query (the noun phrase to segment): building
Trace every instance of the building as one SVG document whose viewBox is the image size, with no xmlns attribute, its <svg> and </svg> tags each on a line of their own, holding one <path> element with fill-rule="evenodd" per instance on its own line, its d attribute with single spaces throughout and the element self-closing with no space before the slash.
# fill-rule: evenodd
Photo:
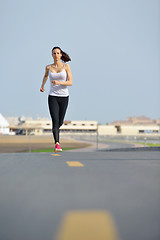
<svg viewBox="0 0 160 240">
<path fill-rule="evenodd" d="M 110 124 L 106 125 L 98 125 L 98 121 L 82 121 L 78 120 L 72 121 L 64 121 L 64 123 L 60 129 L 61 134 L 97 134 L 105 136 L 160 136 L 160 123 L 159 119 L 157 120 L 153 120 L 144 116 L 139 117 L 130 117 L 126 119 L 128 120 L 122 121 L 115 121 Z M 20 117 L 18 119 L 18 124 L 10 123 L 10 131 L 17 134 L 45 135 L 52 134 L 52 120 L 44 118 L 38 118 L 36 119 Z"/>
<path fill-rule="evenodd" d="M 27 134 L 36 135 L 45 135 L 52 134 L 52 121 L 49 119 L 45 119 L 39 118 L 34 120 L 32 119 L 25 119 L 20 117 L 19 120 L 18 124 L 16 125 L 12 123 L 10 124 L 10 128 L 11 132 L 19 133 L 20 134 L 24 134 L 29 135 Z M 63 135 L 64 132 L 65 134 L 70 133 L 96 133 L 97 131 L 98 122 L 96 121 L 64 121 L 64 124 L 61 126 L 60 131 Z"/>
<path fill-rule="evenodd" d="M 145 135 L 152 136 L 160 136 L 160 127 L 157 125 L 102 125 L 98 126 L 98 131 L 99 135 L 106 135 L 123 136 L 147 136 Z"/>
<path fill-rule="evenodd" d="M 152 120 L 151 118 L 144 116 L 137 116 L 139 117 L 134 116 L 132 117 L 127 117 L 127 119 L 122 121 L 123 120 L 119 120 L 112 122 L 112 125 L 154 125 L 156 124 L 156 120 Z"/>
<path fill-rule="evenodd" d="M 11 123 L 10 126 L 10 130 L 11 132 L 15 132 L 16 134 L 31 135 L 39 135 L 50 134 L 51 132 L 52 124 L 51 120 L 43 118 L 42 119 L 40 118 L 33 120 L 35 119 L 29 118 L 19 117 L 18 120 L 19 118 L 18 124 Z"/>
<path fill-rule="evenodd" d="M 62 133 L 91 133 L 89 134 L 93 133 L 96 133 L 97 131 L 98 122 L 96 121 L 65 121 L 63 125 L 60 129 Z"/>
<path fill-rule="evenodd" d="M 159 119 L 157 120 L 153 120 L 145 116 L 141 116 L 139 117 L 133 116 L 135 117 L 129 117 L 125 120 L 124 121 L 118 120 L 113 122 L 109 125 L 104 126 L 106 125 L 99 126 L 99 134 L 102 135 L 106 135 L 133 136 L 152 136 L 159 135 L 160 137 L 160 128 Z"/>
<path fill-rule="evenodd" d="M 1 113 L 0 114 L 0 134 L 10 134 L 9 124 L 7 120 L 3 117 Z"/>
</svg>

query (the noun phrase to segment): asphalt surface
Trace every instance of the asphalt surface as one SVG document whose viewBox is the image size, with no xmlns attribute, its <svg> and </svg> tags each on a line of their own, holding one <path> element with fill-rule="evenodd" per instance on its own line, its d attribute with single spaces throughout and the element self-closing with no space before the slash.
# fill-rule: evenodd
<svg viewBox="0 0 160 240">
<path fill-rule="evenodd" d="M 54 239 L 65 213 L 75 211 L 93 211 L 98 210 L 110 213 L 114 221 L 120 240 L 160 240 L 160 151 L 146 151 L 143 149 L 140 151 L 116 151 L 109 152 L 105 151 L 93 152 L 63 152 L 57 155 L 51 155 L 51 153 L 28 153 L 0 154 L 0 239 L 5 240 L 49 240 Z M 70 161 L 72 164 L 76 161 L 81 163 L 81 167 L 75 166 L 76 167 L 69 166 Z"/>
</svg>

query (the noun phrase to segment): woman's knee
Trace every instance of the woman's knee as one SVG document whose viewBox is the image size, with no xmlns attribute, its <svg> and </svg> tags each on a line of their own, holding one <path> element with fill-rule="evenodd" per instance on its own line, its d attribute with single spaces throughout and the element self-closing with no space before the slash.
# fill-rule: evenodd
<svg viewBox="0 0 160 240">
<path fill-rule="evenodd" d="M 59 125 L 54 126 L 52 127 L 52 131 L 55 131 L 59 129 Z"/>
<path fill-rule="evenodd" d="M 64 121 L 62 121 L 64 120 L 60 121 L 59 126 L 60 127 L 63 125 Z"/>
</svg>

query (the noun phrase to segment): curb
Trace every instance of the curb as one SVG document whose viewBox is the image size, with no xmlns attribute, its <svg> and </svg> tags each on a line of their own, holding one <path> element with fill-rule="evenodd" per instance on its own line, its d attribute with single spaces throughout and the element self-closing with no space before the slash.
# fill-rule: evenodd
<svg viewBox="0 0 160 240">
<path fill-rule="evenodd" d="M 125 151 L 123 152 L 136 151 L 134 152 L 139 151 L 160 151 L 160 147 L 135 147 L 137 148 L 134 147 L 132 148 L 121 148 L 109 149 L 97 150 L 97 151 L 114 152 L 114 151 L 116 152 L 120 151 L 121 152 Z"/>
</svg>

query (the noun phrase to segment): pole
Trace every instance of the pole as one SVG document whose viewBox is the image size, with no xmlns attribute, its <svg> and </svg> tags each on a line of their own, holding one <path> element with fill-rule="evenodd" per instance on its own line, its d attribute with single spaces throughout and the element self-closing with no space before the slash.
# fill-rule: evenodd
<svg viewBox="0 0 160 240">
<path fill-rule="evenodd" d="M 29 152 L 31 152 L 31 135 L 29 133 Z"/>
<path fill-rule="evenodd" d="M 98 122 L 97 124 L 97 129 L 96 134 L 97 132 L 96 137 L 96 148 L 98 152 Z"/>
</svg>

